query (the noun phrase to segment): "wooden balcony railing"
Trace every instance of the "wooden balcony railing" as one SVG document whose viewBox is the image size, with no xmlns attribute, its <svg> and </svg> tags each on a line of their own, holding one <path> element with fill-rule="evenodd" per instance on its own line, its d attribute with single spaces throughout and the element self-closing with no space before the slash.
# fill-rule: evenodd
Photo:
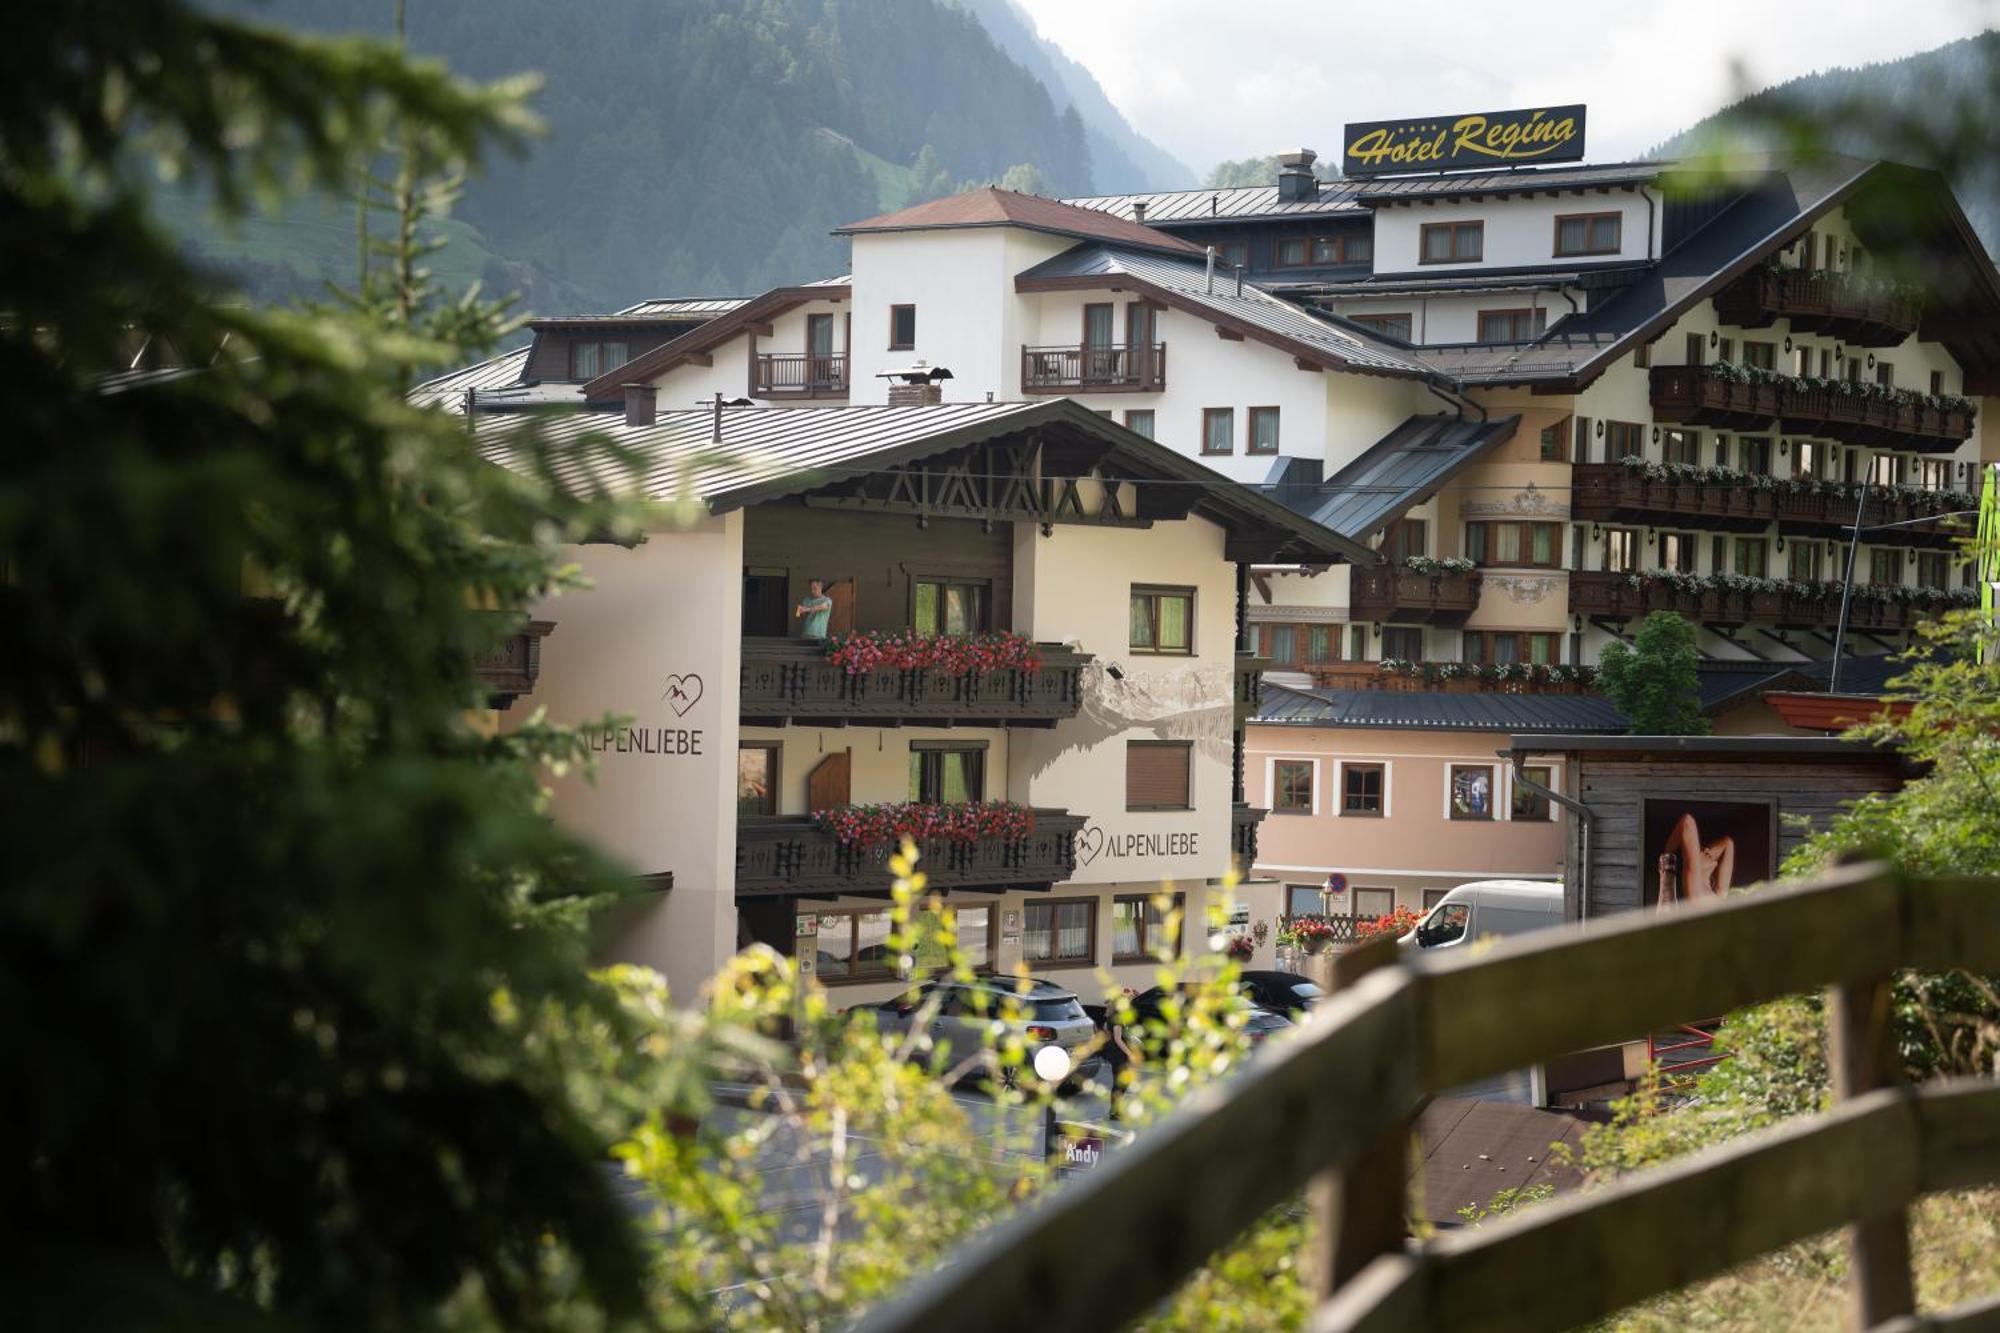
<svg viewBox="0 0 2000 1333">
<path fill-rule="evenodd" d="M 1522 678 L 1505 678 L 1495 674 L 1458 674 L 1466 670 L 1465 664 L 1424 662 L 1412 664 L 1415 669 L 1384 671 L 1378 661 L 1359 661 L 1313 664 L 1303 668 L 1318 688 L 1420 692 L 1569 694 L 1590 693 L 1592 688 L 1586 669 L 1560 669 L 1538 666 L 1525 669 Z"/>
<path fill-rule="evenodd" d="M 529 621 L 493 647 L 474 667 L 479 679 L 488 692 L 489 707 L 505 709 L 521 696 L 531 693 L 538 678 L 540 666 L 541 641 L 555 629 L 552 621 Z"/>
<path fill-rule="evenodd" d="M 1165 389 L 1166 345 L 1135 345 L 1022 347 L 1022 384 L 1024 393 L 1105 392 L 1151 392 Z"/>
<path fill-rule="evenodd" d="M 1649 479 L 1639 469 L 1613 462 L 1576 465 L 1573 469 L 1573 516 L 1583 521 L 1656 524 L 1665 521 L 1697 528 L 1743 531 L 1761 531 L 1777 517 L 1777 497 L 1774 491 L 1755 489 L 1747 477 L 1740 483 Z"/>
<path fill-rule="evenodd" d="M 1776 515 L 1781 532 L 1844 537 L 1858 518 L 1864 528 L 1890 524 L 1913 524 L 1896 529 L 1895 543 L 1954 550 L 1971 529 L 1969 520 L 1953 520 L 1949 523 L 1924 524 L 1919 521 L 1963 508 L 1977 508 L 1977 501 L 1968 496 L 1958 500 L 1942 492 L 1921 497 L 1869 487 L 1866 500 L 1858 505 L 1859 485 L 1837 485 L 1807 493 L 1777 492 Z"/>
<path fill-rule="evenodd" d="M 1482 575 L 1478 571 L 1425 574 L 1394 566 L 1354 567 L 1350 585 L 1350 615 L 1354 621 L 1386 621 L 1460 623 L 1478 607 Z"/>
<path fill-rule="evenodd" d="M 848 362 L 845 355 L 789 354 L 758 354 L 754 359 L 751 396 L 767 398 L 846 398 L 848 394 Z"/>
<path fill-rule="evenodd" d="M 1874 446 L 1925 452 L 1949 452 L 1972 435 L 1973 413 L 1960 409 L 1931 406 L 1923 395 L 1909 393 L 1885 399 L 1867 391 L 1866 386 L 1838 387 L 1832 382 L 1783 376 L 1753 380 L 1735 378 L 1717 366 L 1654 366 L 1649 374 L 1652 411 L 1657 421 L 1745 429 L 1761 428 L 1776 420 L 1785 431 Z"/>
<path fill-rule="evenodd" d="M 969 723 L 998 726 L 1047 727 L 1077 714 L 1081 704 L 1083 669 L 1094 659 L 1060 644 L 1038 645 L 1039 671 L 1005 670 L 954 675 L 940 670 L 888 668 L 851 674 L 828 659 L 818 641 L 754 637 L 743 640 L 740 682 L 740 715 L 745 721 L 760 724 L 798 723 L 805 724 L 945 725 Z"/>
<path fill-rule="evenodd" d="M 1232 809 L 1232 854 L 1239 872 L 1247 875 L 1257 858 L 1259 826 L 1269 814 L 1268 810 L 1237 802 Z"/>
<path fill-rule="evenodd" d="M 1234 716 L 1238 727 L 1257 712 L 1262 702 L 1263 674 L 1270 664 L 1267 660 L 1239 652 L 1236 657 L 1234 677 Z"/>
<path fill-rule="evenodd" d="M 1661 610 L 1671 611 L 1698 623 L 1727 626 L 1764 622 L 1782 628 L 1831 628 L 1838 620 L 1841 596 L 1840 583 L 1798 583 L 1787 580 L 1788 590 L 1737 591 L 1712 587 L 1684 587 L 1663 579 L 1638 578 L 1616 572 L 1574 571 L 1569 575 L 1571 613 L 1601 619 L 1628 620 Z M 1872 585 L 1856 586 L 1849 607 L 1850 628 L 1891 633 L 1907 631 L 1944 613 L 1942 607 L 1929 607 L 1902 600 Z"/>
<path fill-rule="evenodd" d="M 1913 880 L 1879 867 L 1851 867 L 1807 885 L 1734 896 L 1702 911 L 1628 913 L 1571 930 L 1548 930 L 1434 958 L 1409 959 L 1390 944 L 1364 946 L 1335 962 L 1336 989 L 1290 1039 L 1271 1042 L 1224 1084 L 1144 1129 L 1130 1147 L 1038 1203 L 990 1226 L 862 1320 L 861 1333 L 1088 1332 L 1121 1327 L 1150 1311 L 1217 1252 L 1314 1180 L 1320 1226 L 1301 1267 L 1315 1273 L 1323 1304 L 1305 1321 L 1314 1329 L 1495 1331 L 1578 1327 L 1805 1238 L 1848 1226 L 1852 1304 L 1871 1328 L 1991 1328 L 1991 1302 L 1913 1318 L 1906 1210 L 1921 1195 L 2000 1182 L 2000 1081 L 1977 1077 L 1895 1089 L 1895 1053 L 1880 1024 L 1899 968 L 2000 973 L 1999 880 Z M 1415 1241 L 1405 1235 L 1410 1125 L 1428 1096 L 1573 1052 L 1623 1043 L 1679 1023 L 1826 986 L 1830 1066 L 1837 1071 L 1832 1109 L 1476 1227 Z"/>
<path fill-rule="evenodd" d="M 738 821 L 735 884 L 736 898 L 809 895 L 886 891 L 894 877 L 886 865 L 893 849 L 844 847 L 809 816 L 748 817 Z M 1053 885 L 1067 879 L 1075 870 L 1075 837 L 1087 820 L 1062 809 L 1035 809 L 1033 833 L 1022 839 L 992 838 L 963 843 L 942 838 L 920 843 L 922 869 L 930 885 L 941 888 L 1015 888 Z"/>
<path fill-rule="evenodd" d="M 1859 346 L 1894 346 L 1916 331 L 1922 314 L 1918 301 L 1905 292 L 1835 272 L 1786 269 L 1759 269 L 1736 279 L 1715 296 L 1716 312 L 1720 322 L 1745 328 L 1764 328 L 1779 318 L 1789 319 L 1791 331 L 1820 333 Z"/>
</svg>

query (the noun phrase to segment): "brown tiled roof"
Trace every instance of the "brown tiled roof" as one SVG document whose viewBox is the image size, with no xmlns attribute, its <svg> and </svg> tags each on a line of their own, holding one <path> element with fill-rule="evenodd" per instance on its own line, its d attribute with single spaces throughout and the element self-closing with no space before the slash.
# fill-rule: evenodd
<svg viewBox="0 0 2000 1333">
<path fill-rule="evenodd" d="M 1002 226 L 1013 226 L 1091 240 L 1100 240 L 1172 254 L 1198 256 L 1205 253 L 1204 249 L 1166 233 L 1098 210 L 1083 208 L 1044 197 L 987 187 L 924 203 L 836 228 L 834 234 Z"/>
</svg>

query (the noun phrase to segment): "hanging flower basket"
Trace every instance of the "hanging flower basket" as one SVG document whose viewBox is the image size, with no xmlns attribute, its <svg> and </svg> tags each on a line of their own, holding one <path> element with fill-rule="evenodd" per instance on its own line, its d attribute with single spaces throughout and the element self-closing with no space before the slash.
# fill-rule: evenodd
<svg viewBox="0 0 2000 1333">
<path fill-rule="evenodd" d="M 987 840 L 1018 841 L 1032 835 L 1035 825 L 1033 808 L 1010 802 L 975 802 L 944 804 L 927 804 L 910 802 L 847 806 L 814 812 L 816 825 L 845 847 L 863 849 L 898 846 L 905 838 L 918 842 L 937 839 L 963 844 Z"/>
<path fill-rule="evenodd" d="M 827 657 L 852 676 L 879 669 L 932 669 L 955 675 L 976 674 L 1005 670 L 1036 672 L 1041 666 L 1036 644 L 1025 636 L 1009 633 L 965 635 L 928 635 L 902 630 L 862 630 L 832 637 L 825 641 Z"/>
</svg>

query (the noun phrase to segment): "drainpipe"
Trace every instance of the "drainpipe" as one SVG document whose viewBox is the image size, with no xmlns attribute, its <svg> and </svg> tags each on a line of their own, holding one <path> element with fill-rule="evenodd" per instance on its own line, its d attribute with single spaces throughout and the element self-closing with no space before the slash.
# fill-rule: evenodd
<svg viewBox="0 0 2000 1333">
<path fill-rule="evenodd" d="M 1488 420 L 1488 412 L 1479 404 L 1462 396 L 1463 388 L 1458 382 L 1439 376 L 1428 376 L 1421 381 L 1425 389 L 1451 406 L 1462 421 L 1469 411 L 1476 414 L 1481 424 Z"/>
<path fill-rule="evenodd" d="M 1514 783 L 1550 800 L 1577 816 L 1580 833 L 1580 858 L 1577 873 L 1580 922 L 1587 922 L 1590 914 L 1589 894 L 1592 827 L 1597 814 L 1586 804 L 1525 777 L 1515 752 L 1501 749 L 1495 753 L 1508 761 L 1513 769 Z"/>
<path fill-rule="evenodd" d="M 1641 184 L 1638 191 L 1648 204 L 1647 259 L 1651 261 L 1658 257 L 1654 254 L 1655 240 L 1655 200 L 1646 184 Z"/>
</svg>

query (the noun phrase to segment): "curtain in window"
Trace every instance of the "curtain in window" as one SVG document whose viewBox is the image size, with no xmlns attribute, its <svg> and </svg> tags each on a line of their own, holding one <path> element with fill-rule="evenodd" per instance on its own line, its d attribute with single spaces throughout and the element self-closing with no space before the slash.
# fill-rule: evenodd
<svg viewBox="0 0 2000 1333">
<path fill-rule="evenodd" d="M 1140 912 L 1144 904 L 1135 900 L 1118 900 L 1113 905 L 1113 956 L 1132 956 L 1142 952 L 1140 921 Z"/>
<path fill-rule="evenodd" d="M 1058 956 L 1066 958 L 1089 957 L 1091 953 L 1089 934 L 1091 905 L 1088 901 L 1056 903 L 1056 940 Z"/>
<path fill-rule="evenodd" d="M 1170 596 L 1159 598 L 1160 640 L 1158 646 L 1163 648 L 1184 649 L 1190 644 L 1188 619 L 1189 605 L 1187 598 Z"/>
<path fill-rule="evenodd" d="M 1149 596 L 1134 594 L 1130 603 L 1130 647 L 1154 647 L 1152 624 L 1152 600 Z"/>
</svg>

